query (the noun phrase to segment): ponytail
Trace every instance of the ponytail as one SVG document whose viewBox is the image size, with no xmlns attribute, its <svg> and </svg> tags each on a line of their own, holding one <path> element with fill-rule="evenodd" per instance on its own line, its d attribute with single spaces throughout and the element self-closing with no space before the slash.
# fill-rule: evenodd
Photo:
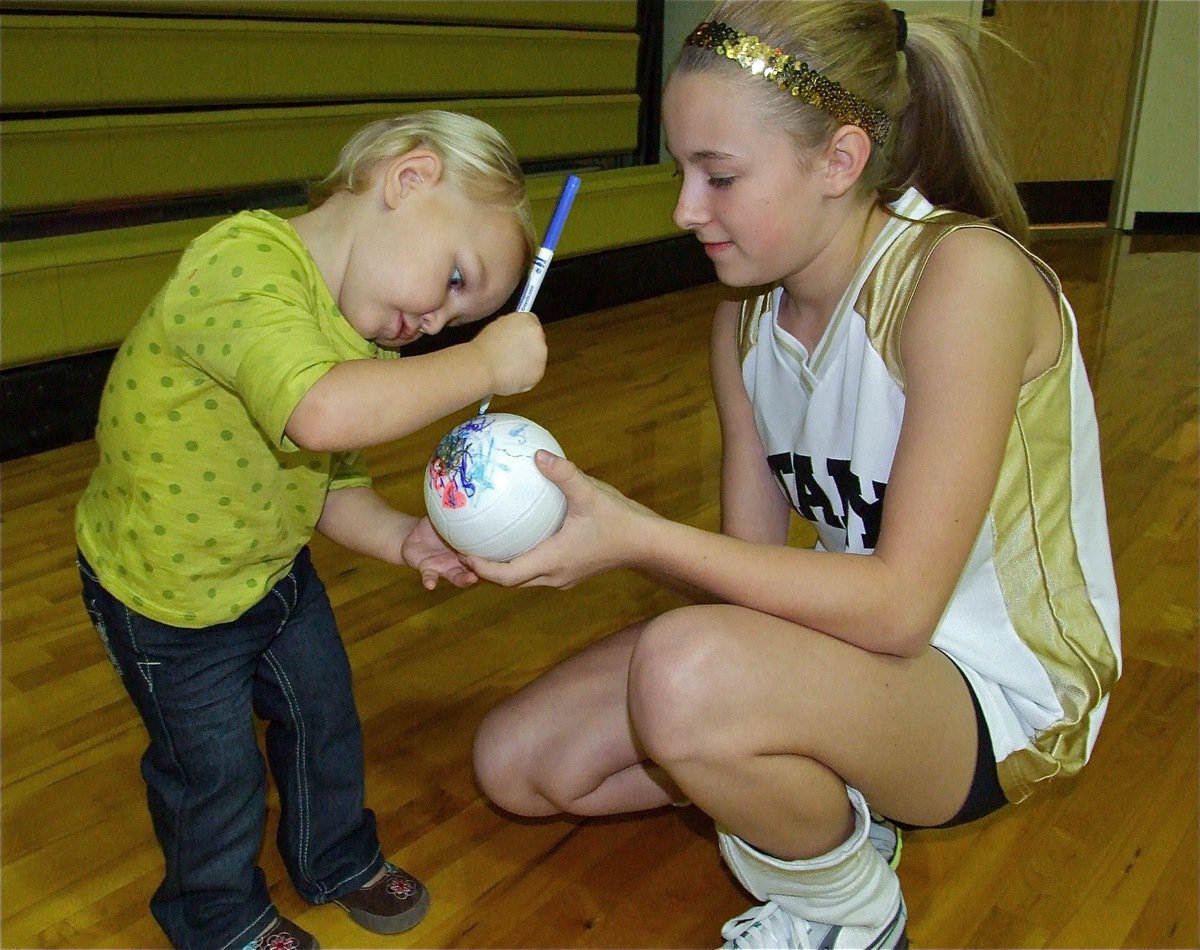
<svg viewBox="0 0 1200 950">
<path fill-rule="evenodd" d="M 986 218 L 1023 243 L 1028 239 L 1028 220 L 1011 177 L 996 131 L 989 119 L 993 113 L 976 54 L 955 20 L 943 17 L 910 17 L 905 54 L 910 97 L 897 126 L 890 179 L 883 191 L 897 191 L 914 184 L 933 204 L 966 212 Z"/>
</svg>

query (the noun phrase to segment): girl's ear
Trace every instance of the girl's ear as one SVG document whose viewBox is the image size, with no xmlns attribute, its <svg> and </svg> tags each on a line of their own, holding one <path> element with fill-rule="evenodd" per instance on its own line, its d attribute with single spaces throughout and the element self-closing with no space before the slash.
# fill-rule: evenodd
<svg viewBox="0 0 1200 950">
<path fill-rule="evenodd" d="M 827 160 L 825 166 L 827 193 L 832 197 L 840 197 L 849 191 L 859 180 L 871 153 L 872 141 L 864 130 L 854 125 L 842 125 L 833 135 L 826 148 L 825 156 Z"/>
<path fill-rule="evenodd" d="M 382 187 L 384 201 L 390 209 L 396 207 L 401 200 L 416 190 L 436 184 L 440 179 L 443 167 L 441 158 L 434 152 L 427 149 L 415 149 L 384 162 Z"/>
</svg>

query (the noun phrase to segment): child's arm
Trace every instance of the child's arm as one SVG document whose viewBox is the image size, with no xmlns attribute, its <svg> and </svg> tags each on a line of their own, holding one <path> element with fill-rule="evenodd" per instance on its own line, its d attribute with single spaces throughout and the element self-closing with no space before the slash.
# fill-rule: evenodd
<svg viewBox="0 0 1200 950">
<path fill-rule="evenodd" d="M 346 548 L 395 564 L 406 564 L 420 572 L 424 586 L 432 590 L 440 577 L 460 587 L 474 583 L 478 578 L 463 565 L 458 555 L 447 547 L 425 519 L 420 519 L 394 509 L 370 487 L 356 486 L 329 491 L 317 528 L 322 534 Z"/>
<path fill-rule="evenodd" d="M 565 587 L 614 567 L 632 567 L 692 584 L 728 602 L 747 606 L 827 633 L 876 652 L 911 656 L 925 647 L 956 584 L 983 521 L 999 469 L 1020 386 L 1030 369 L 1035 311 L 1046 306 L 1047 289 L 1015 249 L 998 247 L 1004 239 L 984 231 L 935 252 L 909 311 L 902 346 L 908 384 L 906 412 L 887 497 L 879 541 L 872 555 L 842 554 L 790 548 L 774 542 L 779 526 L 767 527 L 771 544 L 721 535 L 670 522 L 547 453 L 538 453 L 543 471 L 565 491 L 569 513 L 562 529 L 532 552 L 502 566 L 470 557 L 466 562 L 481 577 L 504 584 L 535 584 Z M 724 424 L 745 413 L 748 402 L 730 415 L 728 388 L 718 392 Z M 760 502 L 749 498 L 743 513 L 731 513 L 735 522 Z M 734 370 L 716 374 L 732 386 Z"/>
<path fill-rule="evenodd" d="M 548 354 L 543 330 L 535 314 L 519 312 L 502 316 L 486 326 L 470 341 L 427 354 L 395 360 L 354 360 L 338 364 L 317 381 L 300 400 L 287 422 L 286 433 L 295 444 L 312 451 L 331 452 L 362 448 L 403 437 L 489 394 L 508 395 L 529 390 L 542 378 Z"/>
</svg>

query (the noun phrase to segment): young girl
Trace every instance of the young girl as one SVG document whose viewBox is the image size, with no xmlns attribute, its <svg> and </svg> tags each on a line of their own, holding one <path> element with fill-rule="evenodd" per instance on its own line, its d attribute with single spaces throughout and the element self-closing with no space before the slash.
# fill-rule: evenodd
<svg viewBox="0 0 1200 950">
<path fill-rule="evenodd" d="M 523 176 L 510 147 L 494 129 L 464 115 L 430 111 L 366 126 L 346 145 L 332 174 L 316 188 L 316 207 L 288 222 L 264 211 L 239 213 L 196 239 L 118 351 L 103 399 L 96 433 L 101 459 L 77 508 L 77 532 L 85 605 L 150 735 L 142 765 L 151 817 L 165 857 L 165 878 L 150 902 L 153 914 L 176 947 L 317 947 L 315 939 L 275 911 L 257 862 L 266 817 L 266 783 L 251 711 L 268 721 L 266 749 L 282 802 L 278 846 L 296 888 L 311 903 L 337 902 L 370 931 L 393 934 L 417 924 L 429 904 L 423 885 L 382 857 L 372 812 L 364 808 L 362 741 L 346 653 L 306 544 L 315 530 L 359 552 L 464 586 L 476 580 L 424 521 L 394 510 L 373 490 L 356 450 L 405 435 L 488 394 L 524 392 L 540 380 L 547 360 L 543 332 L 534 314 L 500 316 L 468 343 L 398 361 L 394 350 L 422 335 L 491 315 L 513 293 L 535 243 Z"/>
<path fill-rule="evenodd" d="M 734 875 L 763 904 L 725 925 L 728 946 L 903 947 L 907 914 L 890 858 L 898 841 L 870 810 L 908 826 L 949 826 L 977 819 L 1086 763 L 1120 665 L 1117 605 L 1106 528 L 1094 414 L 1070 311 L 1054 274 L 1022 246 L 1027 221 L 998 161 L 971 47 L 942 20 L 905 18 L 878 1 L 828 3 L 724 3 L 690 35 L 664 96 L 665 129 L 683 180 L 674 220 L 702 241 L 721 281 L 734 288 L 770 287 L 764 295 L 718 307 L 712 333 L 712 375 L 724 442 L 721 535 L 669 522 L 545 452 L 537 463 L 567 494 L 569 513 L 560 533 L 509 565 L 467 559 L 478 576 L 503 584 L 569 586 L 600 571 L 630 566 L 698 591 L 706 601 L 618 632 L 558 666 L 488 715 L 476 736 L 476 770 L 483 788 L 499 805 L 522 815 L 605 815 L 691 800 L 717 822 L 721 852 Z M 815 551 L 787 547 L 789 508 L 813 523 L 820 538 Z"/>
</svg>

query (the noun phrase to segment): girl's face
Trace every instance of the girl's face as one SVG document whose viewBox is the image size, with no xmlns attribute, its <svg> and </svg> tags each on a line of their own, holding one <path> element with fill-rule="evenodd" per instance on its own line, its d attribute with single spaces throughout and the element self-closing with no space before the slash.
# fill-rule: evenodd
<svg viewBox="0 0 1200 950">
<path fill-rule="evenodd" d="M 813 168 L 802 167 L 796 144 L 787 133 L 764 125 L 747 93 L 737 84 L 710 73 L 676 73 L 670 80 L 664 95 L 664 124 L 669 148 L 682 175 L 682 186 L 673 217 L 677 225 L 696 234 L 713 262 L 719 279 L 728 286 L 747 287 L 780 282 L 804 269 L 821 249 L 822 179 L 818 157 L 812 156 Z"/>
<path fill-rule="evenodd" d="M 392 207 L 384 207 L 355 237 L 338 301 L 344 316 L 363 337 L 390 348 L 409 343 L 424 334 L 435 334 L 446 326 L 472 322 L 494 313 L 512 294 L 525 264 L 526 244 L 522 230 L 511 213 L 499 207 L 471 200 L 457 185 L 440 176 L 436 181 L 416 184 Z"/>
</svg>

